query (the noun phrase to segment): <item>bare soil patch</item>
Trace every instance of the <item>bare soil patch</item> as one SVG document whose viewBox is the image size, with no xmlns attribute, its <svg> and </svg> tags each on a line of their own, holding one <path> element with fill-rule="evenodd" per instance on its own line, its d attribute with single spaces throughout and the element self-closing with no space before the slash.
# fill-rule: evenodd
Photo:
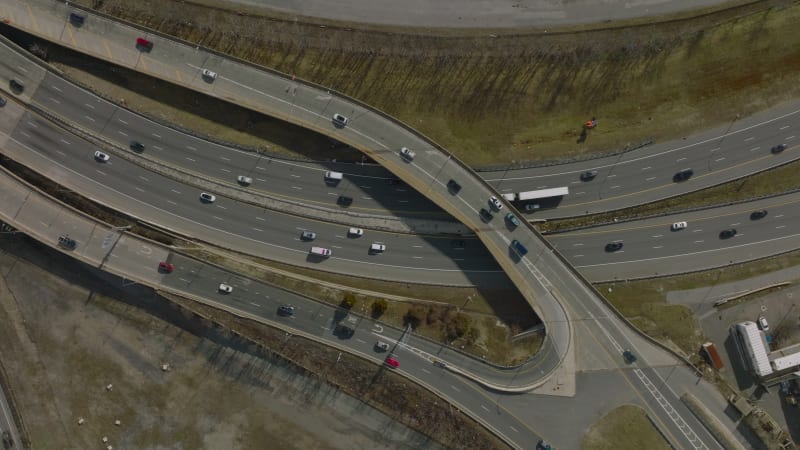
<svg viewBox="0 0 800 450">
<path fill-rule="evenodd" d="M 420 30 L 372 30 L 345 25 L 308 23 L 277 15 L 271 17 L 251 11 L 232 11 L 190 2 L 103 0 L 78 0 L 82 4 L 159 31 L 335 89 L 392 114 L 436 140 L 473 166 L 514 161 L 569 158 L 618 150 L 650 138 L 666 139 L 734 120 L 737 115 L 747 115 L 800 93 L 795 75 L 800 67 L 800 37 L 793 30 L 800 16 L 800 5 L 789 0 L 770 0 L 751 3 L 700 16 L 618 28 L 560 32 L 556 30 L 518 30 L 493 33 Z M 595 115 L 600 125 L 581 138 L 582 123 Z"/>
</svg>

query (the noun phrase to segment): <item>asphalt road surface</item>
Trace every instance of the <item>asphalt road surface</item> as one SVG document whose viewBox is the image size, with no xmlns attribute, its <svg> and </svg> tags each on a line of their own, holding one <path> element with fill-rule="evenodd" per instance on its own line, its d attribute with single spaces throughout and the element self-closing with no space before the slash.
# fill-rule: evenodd
<svg viewBox="0 0 800 450">
<path fill-rule="evenodd" d="M 633 1 L 607 0 L 601 2 L 589 0 L 556 1 L 540 0 L 526 0 L 522 1 L 500 0 L 432 2 L 421 0 L 399 3 L 386 0 L 367 1 L 359 0 L 347 0 L 333 7 L 323 0 L 234 0 L 234 3 L 271 9 L 286 13 L 349 22 L 409 27 L 440 28 L 513 28 L 542 27 L 607 22 L 667 14 L 703 8 L 723 3 L 723 0 L 655 0 Z"/>
</svg>

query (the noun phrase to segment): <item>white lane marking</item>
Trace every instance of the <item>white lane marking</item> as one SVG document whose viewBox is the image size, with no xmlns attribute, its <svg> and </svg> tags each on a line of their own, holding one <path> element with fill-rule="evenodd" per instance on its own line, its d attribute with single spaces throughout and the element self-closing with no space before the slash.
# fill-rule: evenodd
<svg viewBox="0 0 800 450">
<path fill-rule="evenodd" d="M 776 218 L 781 218 L 785 215 L 781 214 L 779 215 L 773 216 Z"/>
<path fill-rule="evenodd" d="M 696 229 L 692 230 L 695 233 L 704 231 L 701 229 Z"/>
<path fill-rule="evenodd" d="M 156 138 L 159 138 L 160 140 L 161 136 L 155 133 L 151 133 L 152 136 Z"/>
<path fill-rule="evenodd" d="M 137 177 L 146 182 L 150 182 L 149 181 L 146 177 L 139 175 L 141 176 Z"/>
<path fill-rule="evenodd" d="M 648 167 L 645 167 L 641 169 L 642 171 L 651 169 L 651 166 L 646 166 Z"/>
<path fill-rule="evenodd" d="M 84 117 L 89 120 L 93 122 L 96 122 L 94 121 L 96 120 L 91 117 L 87 115 L 84 116 Z"/>
<path fill-rule="evenodd" d="M 687 159 L 686 157 L 682 157 L 676 160 L 678 161 L 675 162 L 680 162 Z"/>
<path fill-rule="evenodd" d="M 261 221 L 265 221 L 267 220 L 261 217 L 255 217 L 256 219 Z"/>
<path fill-rule="evenodd" d="M 518 433 L 518 431 L 515 427 L 510 425 L 509 428 L 513 431 L 517 433 Z"/>
<path fill-rule="evenodd" d="M 29 134 L 23 131 L 20 132 L 20 133 L 29 138 L 32 137 Z"/>
<path fill-rule="evenodd" d="M 714 152 L 720 150 L 720 147 L 718 147 L 710 149 L 710 152 Z"/>
<path fill-rule="evenodd" d="M 747 137 L 749 138 L 745 138 L 744 141 L 746 142 L 756 139 L 753 137 Z"/>
<path fill-rule="evenodd" d="M 781 229 L 786 227 L 785 225 L 782 225 L 774 227 L 777 229 Z"/>
<path fill-rule="evenodd" d="M 58 100 L 52 97 L 49 97 L 49 100 L 57 104 L 58 104 L 62 103 Z"/>
<path fill-rule="evenodd" d="M 611 190 L 616 189 L 622 187 L 619 185 L 614 185 L 616 186 L 611 186 L 610 188 Z"/>
<path fill-rule="evenodd" d="M 252 227 L 251 229 L 258 232 L 263 232 L 263 230 L 258 228 Z"/>
<path fill-rule="evenodd" d="M 788 137 L 784 140 L 788 140 L 786 141 L 794 139 L 796 137 L 793 135 Z"/>
<path fill-rule="evenodd" d="M 122 123 L 127 125 L 129 123 L 127 122 L 122 119 L 118 118 L 118 121 Z"/>
<path fill-rule="evenodd" d="M 715 162 L 719 162 L 724 160 L 727 158 L 723 157 L 722 157 L 717 159 L 716 158 Z"/>
<path fill-rule="evenodd" d="M 159 146 L 154 145 L 153 148 L 159 150 L 163 150 L 163 148 Z"/>
<path fill-rule="evenodd" d="M 195 160 L 191 158 L 186 157 L 184 158 L 192 162 L 196 162 Z"/>
<path fill-rule="evenodd" d="M 787 125 L 780 127 L 779 130 L 784 130 L 790 128 L 790 125 Z"/>
<path fill-rule="evenodd" d="M 738 223 L 731 224 L 732 227 L 740 225 L 740 223 L 736 222 Z"/>
<path fill-rule="evenodd" d="M 460 392 L 460 388 L 459 390 L 456 386 L 453 385 L 450 385 L 451 388 L 457 392 Z"/>
<path fill-rule="evenodd" d="M 372 200 L 372 198 L 368 196 L 362 196 L 362 199 L 367 200 Z"/>
<path fill-rule="evenodd" d="M 60 143 L 61 142 L 67 145 L 71 145 L 71 143 L 63 139 L 60 139 Z"/>
<path fill-rule="evenodd" d="M 57 91 L 58 92 L 64 92 L 61 89 L 56 86 L 52 85 L 51 86 L 52 89 Z"/>
<path fill-rule="evenodd" d="M 188 146 L 187 144 L 186 148 L 190 150 L 194 151 L 198 150 L 194 147 L 192 146 Z"/>
<path fill-rule="evenodd" d="M 411 247 L 416 248 L 423 248 L 423 246 L 419 245 L 414 245 Z"/>
<path fill-rule="evenodd" d="M 491 412 L 490 411 L 486 406 L 482 405 L 479 406 L 487 412 Z"/>
<path fill-rule="evenodd" d="M 221 168 L 221 170 L 227 173 L 231 173 L 231 171 L 229 169 Z"/>
<path fill-rule="evenodd" d="M 215 219 L 220 221 L 224 221 L 223 219 L 217 216 L 211 216 Z"/>
<path fill-rule="evenodd" d="M 138 187 L 133 187 L 138 191 L 143 193 L 146 192 L 142 189 Z"/>
<path fill-rule="evenodd" d="M 585 195 L 585 192 L 582 191 L 582 192 L 575 193 L 576 197 L 578 195 Z"/>
<path fill-rule="evenodd" d="M 60 154 L 62 156 L 66 156 L 65 153 L 59 150 L 56 150 L 56 153 Z"/>
<path fill-rule="evenodd" d="M 577 243 L 573 244 L 573 246 L 582 246 L 585 244 L 581 243 Z"/>
<path fill-rule="evenodd" d="M 220 205 L 215 205 L 215 206 L 224 210 L 226 209 L 226 208 Z"/>
<path fill-rule="evenodd" d="M 647 182 L 652 181 L 656 179 L 656 177 L 650 177 L 646 179 Z"/>
<path fill-rule="evenodd" d="M 292 186 L 292 189 L 298 190 L 302 190 L 302 187 L 296 186 Z"/>
<path fill-rule="evenodd" d="M 174 205 L 177 205 L 177 203 L 173 201 L 169 200 L 167 200 L 167 203 Z"/>
<path fill-rule="evenodd" d="M 257 307 L 259 307 L 262 306 L 258 304 L 253 302 L 250 302 L 251 305 Z"/>
<path fill-rule="evenodd" d="M 94 106 L 87 103 L 86 102 L 85 106 L 91 109 L 95 109 L 95 107 Z"/>
<path fill-rule="evenodd" d="M 662 235 L 654 235 L 651 237 L 655 238 L 659 238 L 664 236 Z"/>
<path fill-rule="evenodd" d="M 230 161 L 230 158 L 224 157 L 225 156 L 220 156 L 221 159 L 225 161 Z"/>
<path fill-rule="evenodd" d="M 422 371 L 428 374 L 430 374 L 432 373 L 428 370 L 423 368 Z"/>
<path fill-rule="evenodd" d="M 34 128 L 38 128 L 38 125 L 33 122 L 29 121 L 27 123 L 30 127 Z"/>
<path fill-rule="evenodd" d="M 760 147 L 753 147 L 755 148 L 751 148 L 750 151 L 750 152 L 754 152 L 755 151 L 760 150 Z"/>
<path fill-rule="evenodd" d="M 614 174 L 610 174 L 612 175 L 608 175 L 607 178 L 614 178 L 618 175 Z"/>
<path fill-rule="evenodd" d="M 96 170 L 96 172 L 104 176 L 106 176 L 106 173 L 103 172 L 99 170 Z"/>
<path fill-rule="evenodd" d="M 180 195 L 182 193 L 174 189 L 171 189 L 171 191 L 175 193 Z"/>
<path fill-rule="evenodd" d="M 423 259 L 423 257 L 419 256 L 415 256 L 412 258 L 417 259 Z"/>
<path fill-rule="evenodd" d="M 127 137 L 129 135 L 124 132 L 120 130 L 118 130 L 118 133 L 122 135 Z"/>
<path fill-rule="evenodd" d="M 300 178 L 300 175 L 292 174 L 290 174 L 290 176 L 296 178 Z"/>
<path fill-rule="evenodd" d="M 664 247 L 662 246 L 655 246 L 651 248 L 655 249 L 660 249 Z"/>
<path fill-rule="evenodd" d="M 698 241 L 694 241 L 694 243 L 702 243 L 705 241 L 703 240 L 696 240 Z"/>
<path fill-rule="evenodd" d="M 574 255 L 574 258 L 584 257 L 584 255 L 582 254 L 576 254 L 578 255 Z"/>
</svg>

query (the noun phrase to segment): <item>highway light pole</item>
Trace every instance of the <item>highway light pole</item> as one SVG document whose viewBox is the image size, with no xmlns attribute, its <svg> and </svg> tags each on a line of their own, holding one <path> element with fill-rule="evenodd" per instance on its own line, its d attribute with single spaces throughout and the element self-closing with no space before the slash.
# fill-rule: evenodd
<svg viewBox="0 0 800 450">
<path fill-rule="evenodd" d="M 106 237 L 112 237 L 115 232 L 117 237 L 114 241 L 105 255 L 98 266 L 98 268 L 102 268 L 110 256 L 122 236 L 122 232 L 129 230 L 133 227 L 129 224 L 128 226 L 116 227 L 112 227 L 110 230 L 110 234 Z"/>
</svg>

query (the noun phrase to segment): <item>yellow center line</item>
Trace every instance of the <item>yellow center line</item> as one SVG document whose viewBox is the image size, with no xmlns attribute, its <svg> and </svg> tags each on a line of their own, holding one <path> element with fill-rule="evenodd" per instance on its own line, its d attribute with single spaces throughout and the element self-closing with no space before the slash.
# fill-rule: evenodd
<svg viewBox="0 0 800 450">
<path fill-rule="evenodd" d="M 26 5 L 27 10 L 32 22 L 35 31 L 40 32 L 39 26 L 35 16 L 32 11 L 30 5 Z"/>
<path fill-rule="evenodd" d="M 72 31 L 72 27 L 69 25 L 68 25 L 65 27 L 68 33 L 73 46 L 77 47 L 77 43 L 73 33 Z"/>
<path fill-rule="evenodd" d="M 107 53 L 109 59 L 113 61 L 113 56 L 107 41 L 108 40 L 104 39 L 102 41 L 105 49 Z"/>
<path fill-rule="evenodd" d="M 183 82 L 180 72 L 178 69 L 175 69 L 176 78 L 179 82 Z"/>
</svg>

